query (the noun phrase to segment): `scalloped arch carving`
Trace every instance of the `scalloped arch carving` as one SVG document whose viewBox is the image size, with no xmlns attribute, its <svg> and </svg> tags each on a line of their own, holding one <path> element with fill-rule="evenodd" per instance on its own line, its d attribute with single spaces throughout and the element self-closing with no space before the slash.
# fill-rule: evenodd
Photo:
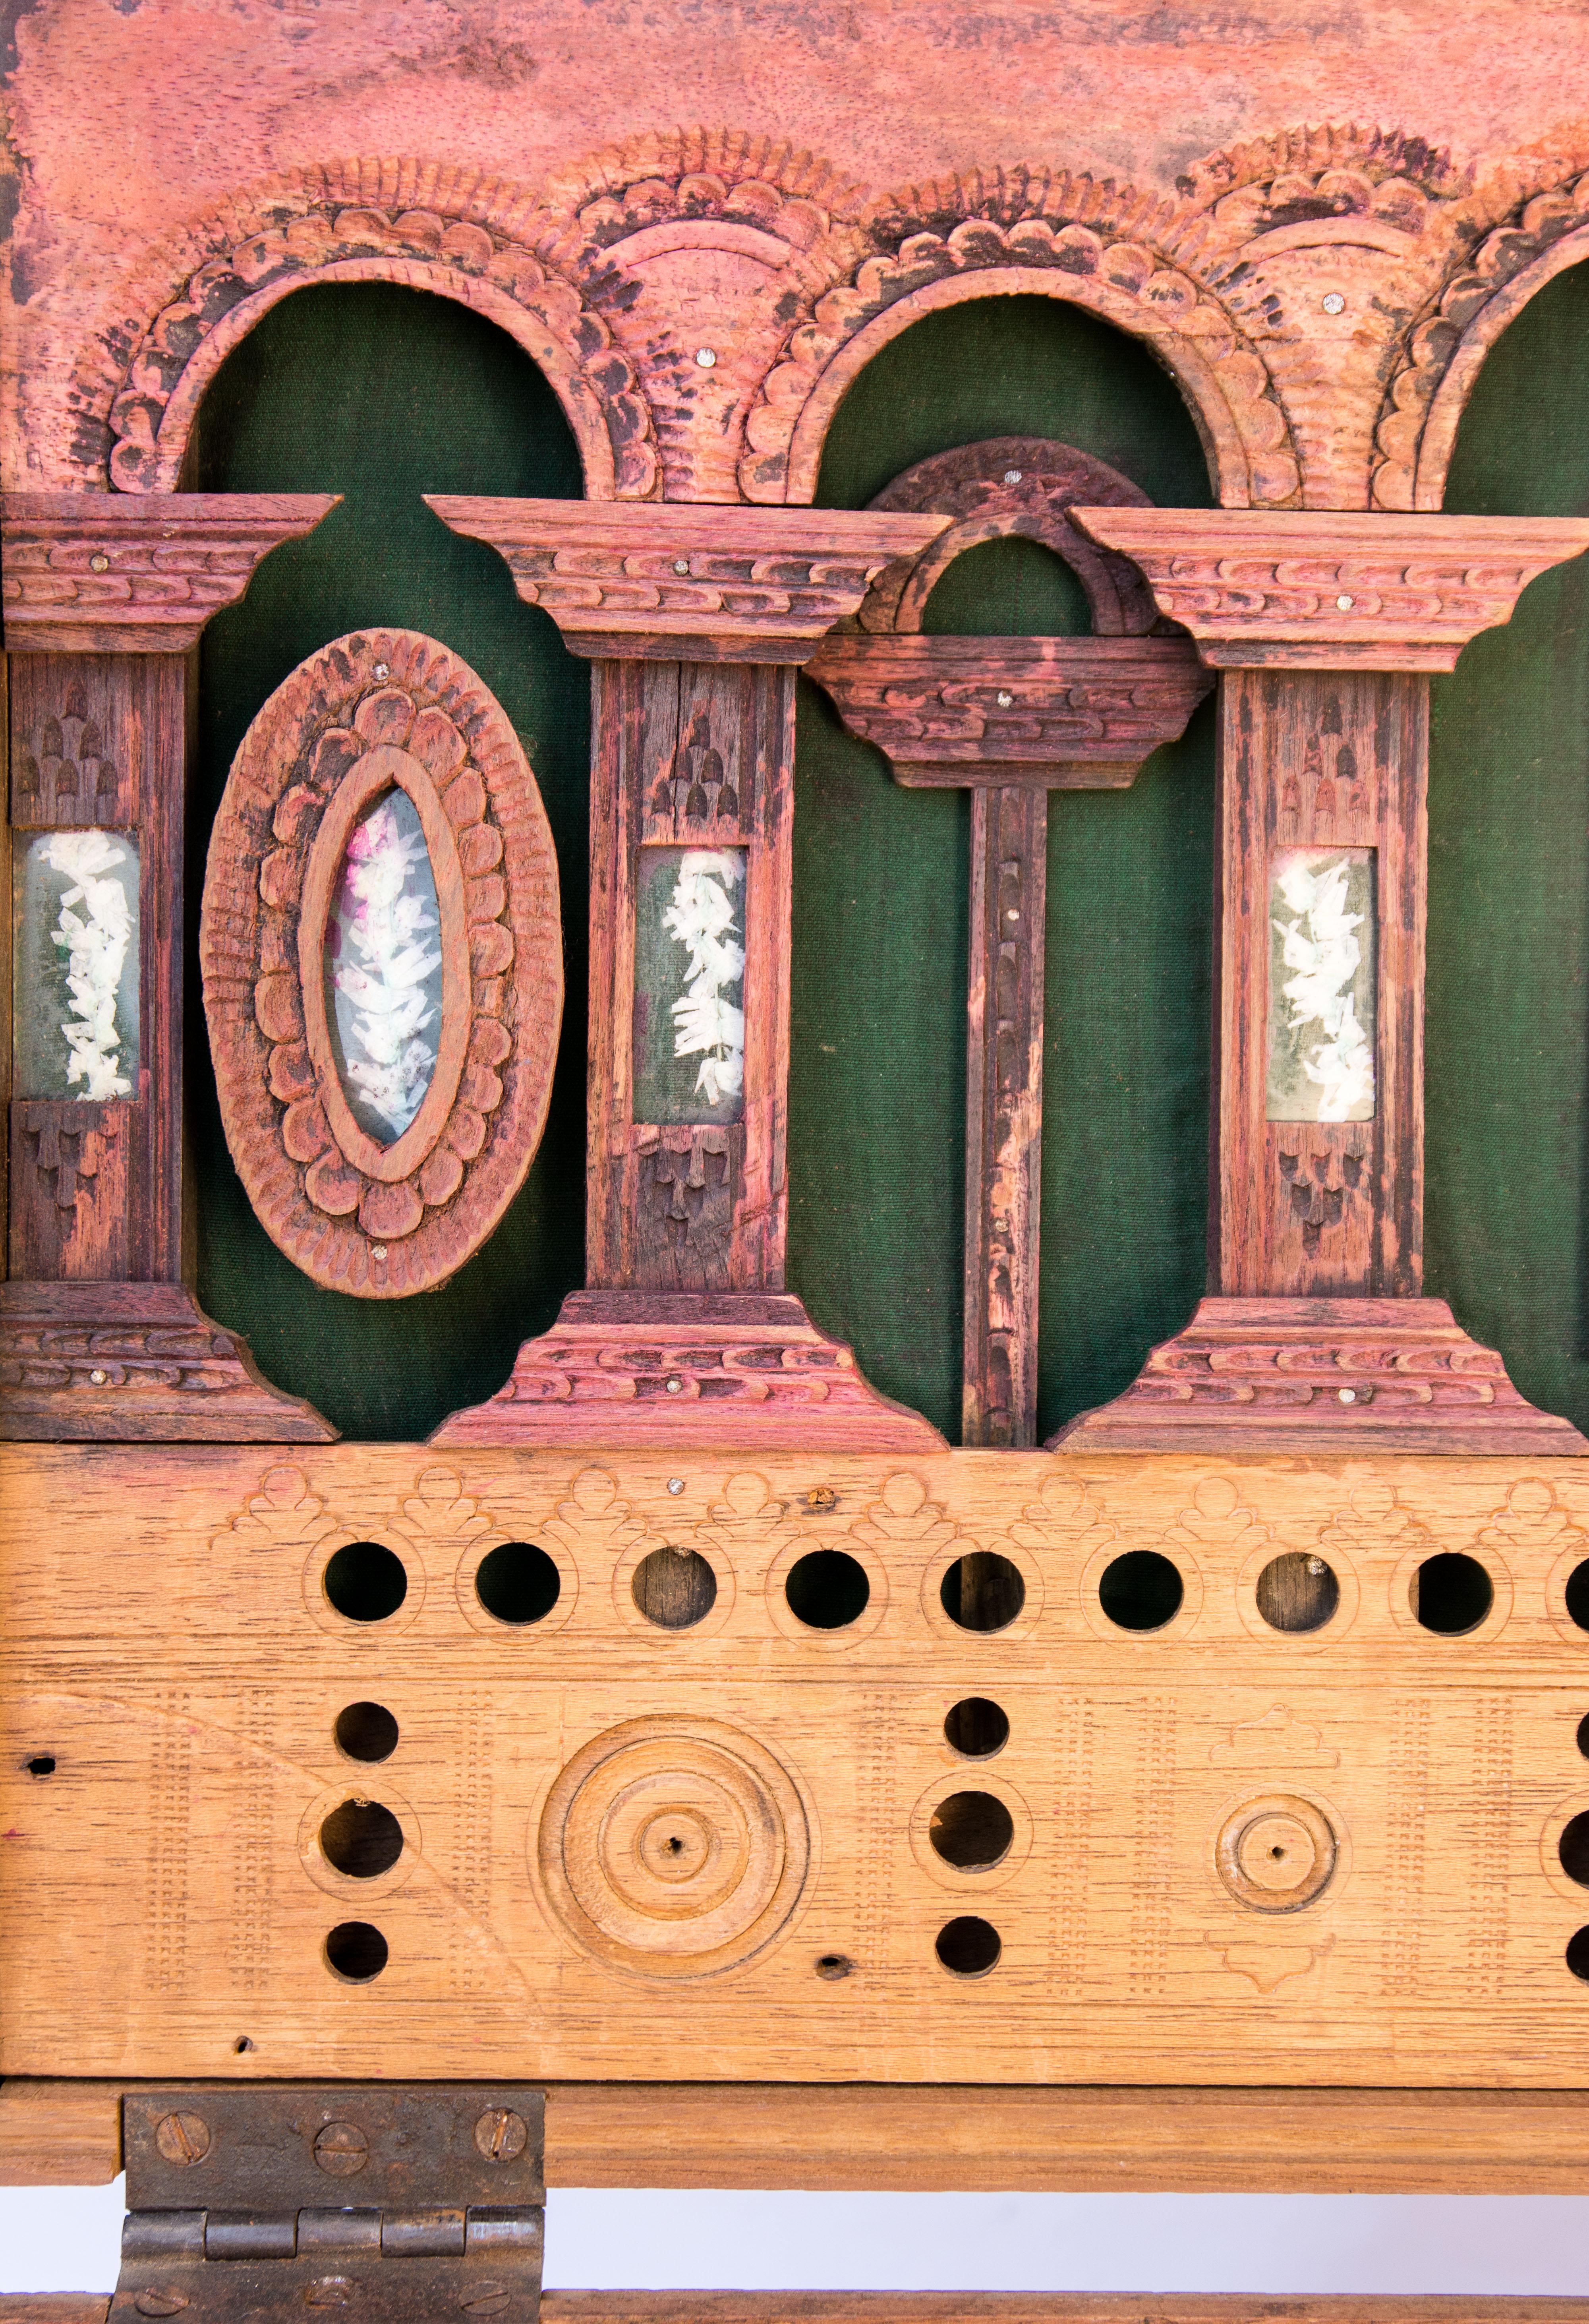
<svg viewBox="0 0 1589 2324">
<path fill-rule="evenodd" d="M 143 272 L 147 300 L 102 331 L 77 370 L 69 396 L 74 426 L 71 464 L 86 484 L 135 493 L 177 489 L 200 398 L 226 355 L 275 302 L 311 282 L 389 281 L 453 299 L 487 315 L 519 344 L 549 378 L 580 447 L 587 498 L 647 498 L 657 490 L 659 473 L 649 410 L 629 362 L 584 291 L 541 254 L 557 226 L 526 195 L 496 180 L 410 162 L 356 162 L 279 180 L 211 211 L 151 262 Z"/>
</svg>

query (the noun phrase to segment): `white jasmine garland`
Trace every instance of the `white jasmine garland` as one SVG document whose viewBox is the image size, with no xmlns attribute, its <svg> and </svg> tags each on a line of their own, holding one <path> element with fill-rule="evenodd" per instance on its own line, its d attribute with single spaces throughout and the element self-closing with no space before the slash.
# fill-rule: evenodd
<svg viewBox="0 0 1589 2324">
<path fill-rule="evenodd" d="M 741 1092 L 743 1084 L 744 1016 L 742 1008 L 725 997 L 725 988 L 739 986 L 746 954 L 735 936 L 733 893 L 744 878 L 742 857 L 730 851 L 689 850 L 684 854 L 663 925 L 689 952 L 685 994 L 672 1006 L 675 1035 L 675 1056 L 703 1055 L 695 1086 L 712 1106 Z"/>
<path fill-rule="evenodd" d="M 1363 954 L 1355 932 L 1364 916 L 1346 911 L 1349 864 L 1344 860 L 1314 872 L 1298 862 L 1278 881 L 1282 898 L 1298 918 L 1272 923 L 1282 938 L 1284 965 L 1298 972 L 1281 988 L 1292 1006 L 1291 1028 L 1318 1024 L 1326 1038 L 1303 1059 L 1303 1072 L 1319 1090 L 1318 1120 L 1346 1121 L 1356 1105 L 1373 1102 L 1374 1085 L 1373 1056 L 1368 1036 L 1358 1023 L 1350 990 Z"/>
<path fill-rule="evenodd" d="M 84 1083 L 84 1098 L 99 1101 L 131 1095 L 133 1083 L 118 1070 L 121 1042 L 115 1021 L 116 1001 L 131 936 L 131 911 L 124 882 L 107 875 L 128 860 L 125 851 L 105 831 L 91 829 L 54 833 L 42 848 L 43 860 L 74 883 L 64 893 L 51 941 L 67 954 L 67 984 L 74 1013 L 60 1028 L 71 1054 L 66 1080 Z"/>
<path fill-rule="evenodd" d="M 418 1113 L 434 1069 L 436 1050 L 418 1037 L 436 1014 L 424 987 L 441 958 L 425 939 L 439 924 L 410 881 L 411 868 L 429 861 L 420 832 L 401 829 L 393 794 L 381 801 L 350 837 L 338 898 L 338 921 L 344 943 L 357 957 L 339 956 L 332 972 L 335 992 L 349 1007 L 337 1011 L 347 1078 L 365 1105 L 399 1137 Z"/>
</svg>

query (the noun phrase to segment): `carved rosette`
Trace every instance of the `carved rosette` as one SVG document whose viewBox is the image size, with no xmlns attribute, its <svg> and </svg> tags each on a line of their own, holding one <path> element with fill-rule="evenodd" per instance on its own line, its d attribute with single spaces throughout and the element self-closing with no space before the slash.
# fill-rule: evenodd
<svg viewBox="0 0 1589 2324">
<path fill-rule="evenodd" d="M 813 1849 L 807 1812 L 795 1782 L 782 1763 L 757 1739 L 721 1721 L 666 1714 L 629 1721 L 592 1738 L 561 1771 L 546 1801 L 535 1845 L 541 1880 L 556 1919 L 581 1947 L 611 1967 L 657 1978 L 693 1978 L 739 1966 L 765 1950 L 785 1931 L 805 1885 Z"/>
<path fill-rule="evenodd" d="M 545 1126 L 561 1017 L 563 985 L 557 874 L 552 839 L 533 775 L 507 717 L 474 673 L 435 641 L 407 632 L 366 632 L 338 640 L 299 667 L 263 706 L 235 757 L 211 841 L 200 928 L 204 996 L 224 1121 L 232 1154 L 259 1217 L 279 1247 L 317 1283 L 366 1297 L 392 1297 L 434 1286 L 453 1273 L 489 1236 L 523 1181 Z M 325 953 L 335 888 L 361 813 L 392 791 L 404 792 L 416 813 L 436 885 L 442 998 L 427 1034 L 436 1055 L 427 1086 L 409 1124 L 384 1146 L 355 1120 L 337 1066 L 326 1000 Z"/>
</svg>

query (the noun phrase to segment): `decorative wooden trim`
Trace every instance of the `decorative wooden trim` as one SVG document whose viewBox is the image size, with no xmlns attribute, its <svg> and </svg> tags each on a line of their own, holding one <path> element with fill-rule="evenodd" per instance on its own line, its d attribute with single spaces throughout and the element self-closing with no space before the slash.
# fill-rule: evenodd
<svg viewBox="0 0 1589 2324">
<path fill-rule="evenodd" d="M 174 1282 L 12 1281 L 0 1285 L 0 1440 L 47 1439 L 105 1443 L 333 1442 L 340 1434 L 303 1400 L 278 1392 L 261 1375 L 243 1341 L 203 1314 L 188 1291 Z"/>
<path fill-rule="evenodd" d="M 843 633 L 826 638 L 807 668 L 832 698 L 848 729 L 882 750 L 903 785 L 975 788 L 1029 785 L 1059 789 L 1129 787 L 1152 751 L 1178 737 L 1214 680 L 1189 639 L 1163 637 L 1000 638 Z"/>
<path fill-rule="evenodd" d="M 510 724 L 480 679 L 444 647 L 409 632 L 370 631 L 338 640 L 299 666 L 267 702 L 238 750 L 211 839 L 200 933 L 205 1001 L 225 1133 L 246 1190 L 271 1237 L 316 1282 L 364 1297 L 398 1297 L 441 1283 L 482 1245 L 522 1184 L 546 1122 L 561 1017 L 563 982 L 556 861 L 535 779 Z M 405 791 L 420 818 L 438 899 L 442 988 L 432 1075 L 417 1115 L 390 1146 L 359 1130 L 344 1094 L 326 1025 L 323 961 L 332 896 L 355 817 L 383 790 Z"/>
<path fill-rule="evenodd" d="M 546 2324 L 1589 2324 L 1589 2301 L 1546 2298 L 1338 2295 L 1289 2297 L 1270 2294 L 891 2292 L 560 2291 L 543 2294 L 540 2311 Z M 87 2324 L 75 2316 L 59 2324 Z"/>
<path fill-rule="evenodd" d="M 920 551 L 944 529 L 948 518 L 917 513 L 878 516 L 868 511 L 777 511 L 427 495 L 427 503 L 452 530 L 496 548 L 512 571 L 519 595 L 552 613 L 571 650 L 588 658 L 800 664 L 835 622 L 856 612 L 873 580 L 894 559 Z"/>
<path fill-rule="evenodd" d="M 1117 1399 L 1066 1425 L 1045 1448 L 1082 1454 L 1106 1451 L 1193 1449 L 1212 1453 L 1290 1452 L 1306 1445 L 1333 1452 L 1492 1453 L 1537 1458 L 1589 1453 L 1589 1442 L 1569 1422 L 1537 1410 L 1514 1388 L 1500 1355 L 1476 1343 L 1457 1325 L 1446 1301 L 1420 1297 L 1286 1298 L 1205 1297 L 1187 1329 L 1153 1350 L 1137 1380 Z"/>
<path fill-rule="evenodd" d="M 1452 669 L 1464 645 L 1481 631 L 1508 622 L 1520 591 L 1538 574 L 1589 548 L 1589 519 L 1454 516 L 1078 508 L 1075 520 L 1096 540 L 1134 558 L 1145 574 L 1161 613 L 1189 628 L 1211 667 L 1426 671 Z"/>
<path fill-rule="evenodd" d="M 203 495 L 171 492 L 135 498 L 115 493 L 8 493 L 0 503 L 0 542 L 5 565 L 0 585 L 7 651 L 184 653 L 197 642 L 208 618 L 243 595 L 259 563 L 272 548 L 311 532 L 342 497 L 336 494 Z"/>
<path fill-rule="evenodd" d="M 685 1452 L 733 1448 L 756 1452 L 822 1448 L 863 1452 L 941 1451 L 944 1439 L 924 1418 L 879 1394 L 861 1377 L 850 1349 L 818 1332 L 793 1295 L 719 1293 L 689 1295 L 593 1290 L 568 1295 L 554 1329 L 521 1346 L 509 1380 L 488 1402 L 451 1416 L 427 1441 L 445 1446 L 649 1446 Z"/>
</svg>

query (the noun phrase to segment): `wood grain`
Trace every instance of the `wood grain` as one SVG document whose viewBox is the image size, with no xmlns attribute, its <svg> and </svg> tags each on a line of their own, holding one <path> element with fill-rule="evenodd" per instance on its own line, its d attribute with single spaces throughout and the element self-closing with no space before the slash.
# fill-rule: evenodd
<svg viewBox="0 0 1589 2324">
<path fill-rule="evenodd" d="M 429 1448 L 10 1447 L 0 1460 L 4 1591 L 0 2064 L 7 2072 L 281 2077 L 503 2073 L 532 2079 L 1275 2086 L 1580 2089 L 1589 2087 L 1582 1985 L 1565 1957 L 1589 1902 L 1561 1855 L 1561 1833 L 1588 1806 L 1584 1639 L 1566 1592 L 1589 1555 L 1589 1468 L 1576 1460 L 1291 1457 L 1286 1462 L 1125 1453 L 718 1454 L 680 1443 L 630 1454 Z M 1221 1876 L 1217 1841 L 1235 1812 L 1280 1794 L 1325 1818 L 1337 1860 L 1321 1893 L 1276 1914 Z M 681 1843 L 665 1912 L 609 1834 L 588 1859 L 576 1850 L 606 1776 L 590 1778 L 639 1723 L 635 1847 Z M 368 1879 L 336 1870 L 318 1844 L 320 1822 L 348 1797 L 384 1804 L 405 1837 L 398 1861 Z M 556 1569 L 556 1597 L 537 1619 L 504 1623 L 476 1586 L 482 1559 L 508 1543 L 535 1544 Z M 1257 1595 L 1268 1565 L 1300 1552 L 1336 1575 L 1337 1612 L 1311 1632 L 1272 1628 Z M 712 1605 L 686 1628 L 648 1620 L 635 1588 L 645 1558 L 685 1548 L 712 1568 Z M 836 1550 L 862 1571 L 866 1605 L 831 1630 L 800 1618 L 785 1584 L 797 1561 Z M 943 1582 L 963 1557 L 1006 1560 L 1021 1580 L 1020 1610 L 998 1631 L 952 1620 Z M 1483 1568 L 1490 1600 L 1458 1636 L 1419 1620 L 1423 1568 L 1453 1554 Z M 401 1601 L 368 1621 L 335 1610 L 344 1546 L 381 1544 L 401 1566 Z M 335 1979 L 320 1957 L 327 1930 L 352 1917 L 381 1927 L 392 1957 L 368 1987 Z M 370 1699 L 391 1710 L 400 1740 L 384 1762 L 349 1760 L 332 1740 L 340 1709 Z M 1009 1818 L 984 1870 L 944 1859 L 932 1831 L 992 1830 L 945 1802 L 986 1793 Z M 1003 1944 L 990 1974 L 957 1978 L 936 1957 L 939 1932 L 965 1914 L 986 1919 Z M 1011 1736 L 992 1757 L 956 1752 L 943 1723 L 971 1695 L 1001 1704 Z M 588 1938 L 581 1915 L 650 1955 L 664 1972 L 641 1974 Z M 583 1865 L 576 1914 L 540 1870 L 547 1850 Z M 693 1965 L 749 1931 L 757 1949 L 730 1971 Z M 769 1914 L 781 1868 L 804 1860 L 797 1896 Z M 114 1571 L 117 1622 L 100 1618 Z"/>
<path fill-rule="evenodd" d="M 1580 2324 L 1589 2318 L 1589 2302 L 1572 2299 L 1416 2296 L 1322 2296 L 1130 2294 L 906 2294 L 878 2292 L 613 2292 L 570 2291 L 543 2293 L 539 2310 L 547 2324 Z M 0 2295 L 0 2324 L 104 2324 L 109 2296 L 80 2294 Z"/>
</svg>

